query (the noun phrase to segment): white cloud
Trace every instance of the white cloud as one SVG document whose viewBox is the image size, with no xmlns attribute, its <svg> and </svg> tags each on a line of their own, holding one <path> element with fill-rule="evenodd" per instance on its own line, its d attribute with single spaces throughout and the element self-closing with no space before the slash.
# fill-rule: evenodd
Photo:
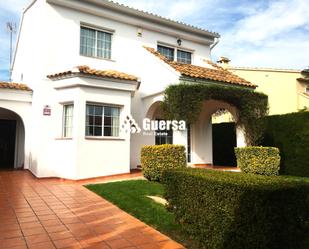
<svg viewBox="0 0 309 249">
<path fill-rule="evenodd" d="M 201 6 L 205 5 L 207 1 L 199 0 L 173 0 L 175 1 L 167 0 L 146 0 L 148 1 L 142 0 L 120 0 L 116 2 L 118 2 L 137 9 L 147 11 L 156 14 L 161 15 L 165 17 L 181 21 L 185 18 L 190 16 L 192 17 L 195 13 L 199 12 Z"/>
<path fill-rule="evenodd" d="M 282 0 L 280 1 L 271 1 L 267 7 L 254 12 L 247 15 L 233 25 L 229 29 L 222 33 L 222 38 L 220 43 L 214 52 L 215 58 L 221 55 L 225 55 L 229 57 L 234 65 L 247 66 L 274 67 L 297 68 L 303 68 L 308 66 L 309 62 L 308 56 L 309 52 L 309 31 L 308 33 L 309 19 L 307 13 L 309 6 L 308 0 Z"/>
</svg>

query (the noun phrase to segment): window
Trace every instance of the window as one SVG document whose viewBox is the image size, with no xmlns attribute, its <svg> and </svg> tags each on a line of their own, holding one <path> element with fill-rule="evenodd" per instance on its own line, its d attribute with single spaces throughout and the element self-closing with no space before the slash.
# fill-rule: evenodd
<svg viewBox="0 0 309 249">
<path fill-rule="evenodd" d="M 169 130 L 157 130 L 155 133 L 155 143 L 156 145 L 167 144 L 172 144 L 173 142 L 173 130 L 171 129 Z"/>
<path fill-rule="evenodd" d="M 164 56 L 169 60 L 174 61 L 174 48 L 167 47 L 159 45 L 157 47 L 158 52 Z"/>
<path fill-rule="evenodd" d="M 176 50 L 177 58 L 177 62 L 189 64 L 193 63 L 192 62 L 192 53 L 187 51 L 181 50 L 177 48 L 170 47 L 159 45 L 157 45 L 157 51 L 168 59 L 168 60 L 173 61 L 175 60 L 175 56 L 174 55 Z"/>
<path fill-rule="evenodd" d="M 95 105 L 87 104 L 86 107 L 86 136 L 112 136 L 116 137 L 119 136 L 119 128 L 120 108 L 118 107 L 107 106 L 99 105 Z"/>
<path fill-rule="evenodd" d="M 68 138 L 72 137 L 73 119 L 73 111 L 74 107 L 73 104 L 63 105 L 63 137 Z"/>
<path fill-rule="evenodd" d="M 309 86 L 307 86 L 305 90 L 305 93 L 308 94 L 309 94 Z"/>
<path fill-rule="evenodd" d="M 191 64 L 191 61 L 192 53 L 180 50 L 177 50 L 177 62 L 185 63 L 187 64 Z"/>
<path fill-rule="evenodd" d="M 111 44 L 112 34 L 110 33 L 105 32 L 86 27 L 81 27 L 80 36 L 80 55 L 95 57 L 107 59 L 111 59 Z"/>
</svg>

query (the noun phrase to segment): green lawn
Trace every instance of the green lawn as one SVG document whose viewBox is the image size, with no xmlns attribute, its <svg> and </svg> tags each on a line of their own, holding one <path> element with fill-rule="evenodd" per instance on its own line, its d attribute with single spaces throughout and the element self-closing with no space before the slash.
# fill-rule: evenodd
<svg viewBox="0 0 309 249">
<path fill-rule="evenodd" d="M 181 226 L 174 221 L 174 215 L 166 210 L 166 208 L 161 204 L 155 202 L 146 196 L 158 196 L 162 197 L 163 193 L 163 187 L 161 184 L 144 180 L 129 180 L 131 181 L 126 181 L 107 183 L 103 184 L 89 185 L 86 186 L 87 188 L 108 200 L 116 205 L 126 212 L 131 214 L 161 232 L 182 244 L 186 247 L 192 249 L 197 249 L 197 246 L 182 229 Z"/>
</svg>

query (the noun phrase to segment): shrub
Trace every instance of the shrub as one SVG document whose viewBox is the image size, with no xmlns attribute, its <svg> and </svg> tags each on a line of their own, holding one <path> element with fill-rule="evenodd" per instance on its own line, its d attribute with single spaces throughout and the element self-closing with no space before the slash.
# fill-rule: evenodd
<svg viewBox="0 0 309 249">
<path fill-rule="evenodd" d="M 223 101 L 234 107 L 236 107 L 238 111 L 237 119 L 235 120 L 237 126 L 245 128 L 245 136 L 247 144 L 256 145 L 261 140 L 263 133 L 263 122 L 256 122 L 260 119 L 266 116 L 268 112 L 268 98 L 265 94 L 241 87 L 229 86 L 217 84 L 207 84 L 210 82 L 204 81 L 202 82 L 206 84 L 195 84 L 183 78 L 183 83 L 168 86 L 165 90 L 164 94 L 163 111 L 167 120 L 168 119 L 185 120 L 187 123 L 192 124 L 197 120 L 202 110 L 204 101 L 211 100 L 216 100 Z"/>
<path fill-rule="evenodd" d="M 215 171 L 199 169 L 184 169 L 182 170 L 168 170 L 163 173 L 162 181 L 165 185 L 165 197 L 169 202 L 169 207 L 175 214 L 177 221 L 183 224 L 183 228 L 196 240 L 200 242 L 200 248 L 215 249 L 246 249 L 250 248 L 263 249 L 303 249 L 307 248 L 305 244 L 306 237 L 308 236 L 309 216 L 308 208 L 309 204 L 309 184 L 279 176 L 274 177 L 240 173 Z"/>
<path fill-rule="evenodd" d="M 263 175 L 279 175 L 280 162 L 279 149 L 272 147 L 244 147 L 242 148 L 235 148 L 235 153 L 237 160 L 237 164 L 240 169 L 245 173 L 251 173 Z"/>
<path fill-rule="evenodd" d="M 260 145 L 267 146 L 273 146 L 279 148 L 281 157 L 280 174 L 292 175 L 299 176 L 304 176 L 309 177 L 309 155 L 308 151 L 309 143 L 309 112 L 301 112 L 297 113 L 293 113 L 284 115 L 280 115 L 270 116 L 266 118 L 266 130 L 264 135 L 264 139 Z"/>
<path fill-rule="evenodd" d="M 186 167 L 186 162 L 185 147 L 180 145 L 163 144 L 165 145 L 160 145 L 144 146 L 141 151 L 141 162 L 142 170 L 144 175 L 148 180 L 155 181 L 160 181 L 161 179 L 162 173 L 165 169 L 169 169 L 182 168 Z"/>
</svg>

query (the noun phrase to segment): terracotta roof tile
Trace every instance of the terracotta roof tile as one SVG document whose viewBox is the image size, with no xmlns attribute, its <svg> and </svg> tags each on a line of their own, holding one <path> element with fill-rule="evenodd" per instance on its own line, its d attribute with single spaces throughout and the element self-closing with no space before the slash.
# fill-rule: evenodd
<svg viewBox="0 0 309 249">
<path fill-rule="evenodd" d="M 32 91 L 32 89 L 30 89 L 27 85 L 23 84 L 16 83 L 6 82 L 0 82 L 0 88 L 8 89 L 19 90 L 28 91 Z"/>
<path fill-rule="evenodd" d="M 248 81 L 234 74 L 210 61 L 205 61 L 209 64 L 210 68 L 198 66 L 190 64 L 186 64 L 168 60 L 165 56 L 162 55 L 153 48 L 147 47 L 143 47 L 148 51 L 155 55 L 169 65 L 175 70 L 179 72 L 183 76 L 191 77 L 192 78 L 212 80 L 226 83 L 231 84 L 238 85 L 255 88 L 256 86 Z"/>
<path fill-rule="evenodd" d="M 92 69 L 88 66 L 83 65 L 85 66 L 78 66 L 72 70 L 67 71 L 50 75 L 47 75 L 47 78 L 54 80 L 55 79 L 64 77 L 68 76 L 79 75 L 87 75 L 100 77 L 105 78 L 111 78 L 124 80 L 137 81 L 138 79 L 136 76 L 127 74 L 125 73 L 112 70 L 100 70 Z"/>
</svg>

